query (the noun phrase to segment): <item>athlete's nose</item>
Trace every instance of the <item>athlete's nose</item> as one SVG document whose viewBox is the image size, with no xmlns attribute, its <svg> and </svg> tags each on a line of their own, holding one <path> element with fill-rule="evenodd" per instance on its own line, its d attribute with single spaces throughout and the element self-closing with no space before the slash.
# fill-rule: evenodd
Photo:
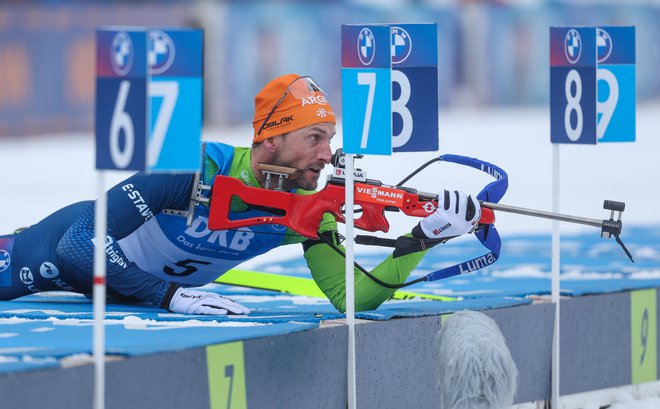
<svg viewBox="0 0 660 409">
<path fill-rule="evenodd" d="M 329 164 L 331 162 L 332 156 L 332 152 L 329 141 L 322 143 L 319 149 L 319 153 L 318 155 L 319 159 L 323 161 L 325 164 Z"/>
</svg>

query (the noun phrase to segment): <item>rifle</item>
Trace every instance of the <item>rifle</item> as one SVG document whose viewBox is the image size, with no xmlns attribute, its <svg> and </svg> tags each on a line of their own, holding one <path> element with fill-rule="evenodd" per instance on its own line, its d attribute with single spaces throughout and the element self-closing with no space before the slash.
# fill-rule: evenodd
<svg viewBox="0 0 660 409">
<path fill-rule="evenodd" d="M 209 229 L 214 230 L 235 229 L 258 224 L 277 224 L 287 226 L 302 236 L 312 239 L 319 239 L 318 229 L 324 213 L 331 213 L 338 222 L 344 223 L 345 219 L 343 211 L 345 198 L 345 172 L 343 168 L 335 167 L 324 188 L 316 193 L 309 195 L 294 194 L 277 189 L 270 190 L 245 186 L 240 180 L 226 176 L 215 176 L 214 186 L 222 186 L 212 190 L 209 222 Z M 379 231 L 388 232 L 390 226 L 384 213 L 400 211 L 409 216 L 425 217 L 433 213 L 437 208 L 437 195 L 399 186 L 390 186 L 373 179 L 366 179 L 364 172 L 360 170 L 356 172 L 355 195 L 355 205 L 363 215 L 354 222 L 357 228 L 371 232 Z M 272 216 L 230 219 L 230 203 L 236 195 L 247 205 L 270 212 Z M 295 178 L 298 170 L 259 163 L 257 168 L 266 174 L 267 189 L 274 174 L 277 178 L 279 187 L 285 178 Z M 484 209 L 479 224 L 494 224 L 495 218 L 492 209 Z"/>
<path fill-rule="evenodd" d="M 611 211 L 609 219 L 593 219 L 506 205 L 498 203 L 508 188 L 508 177 L 505 171 L 497 166 L 478 159 L 455 155 L 442 155 L 425 163 L 395 185 L 386 185 L 379 180 L 366 178 L 366 172 L 355 168 L 355 205 L 363 215 L 355 220 L 355 227 L 369 232 L 388 231 L 390 227 L 384 212 L 402 212 L 407 215 L 417 217 L 426 217 L 438 209 L 437 195 L 404 186 L 406 182 L 431 164 L 440 161 L 449 162 L 471 167 L 489 174 L 495 179 L 477 195 L 482 208 L 482 214 L 474 232 L 479 240 L 490 252 L 484 255 L 457 265 L 430 273 L 422 279 L 429 281 L 473 271 L 494 263 L 499 256 L 501 241 L 495 226 L 495 211 L 500 211 L 586 225 L 600 228 L 602 237 L 607 238 L 613 236 L 633 263 L 631 254 L 620 239 L 622 228 L 621 218 L 626 203 L 609 200 L 604 200 L 604 209 Z M 220 175 L 216 176 L 212 187 L 204 186 L 211 189 L 208 227 L 212 230 L 227 230 L 262 224 L 276 224 L 286 226 L 308 239 L 323 239 L 317 232 L 324 213 L 330 213 L 340 222 L 345 222 L 343 210 L 345 202 L 345 156 L 339 148 L 332 157 L 333 171 L 323 189 L 310 195 L 301 195 L 281 190 L 285 179 L 295 180 L 302 171 L 292 168 L 260 163 L 257 169 L 265 175 L 265 188 L 248 187 L 236 178 Z M 240 213 L 231 213 L 231 203 L 236 197 L 252 208 L 266 211 L 267 215 L 255 217 L 240 218 Z M 395 240 L 377 238 L 358 235 L 355 243 L 394 246 Z M 395 285 L 391 288 L 399 288 L 404 285 Z M 356 154 L 355 159 L 363 157 Z M 405 285 L 423 280 L 419 279 Z"/>
</svg>

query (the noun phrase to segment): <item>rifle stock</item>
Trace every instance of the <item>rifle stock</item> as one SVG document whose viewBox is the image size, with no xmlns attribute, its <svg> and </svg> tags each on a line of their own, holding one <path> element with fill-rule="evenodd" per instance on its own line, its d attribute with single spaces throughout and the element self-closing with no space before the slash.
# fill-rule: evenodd
<svg viewBox="0 0 660 409">
<path fill-rule="evenodd" d="M 250 187 L 245 185 L 238 179 L 218 174 L 215 179 L 211 196 L 210 213 L 208 224 L 210 230 L 224 230 L 264 224 L 277 224 L 286 226 L 307 238 L 318 239 L 318 229 L 324 213 L 331 213 L 338 222 L 344 223 L 345 219 L 342 210 L 345 203 L 345 188 L 343 184 L 329 181 L 325 188 L 311 195 L 303 195 L 281 191 Z M 378 231 L 387 232 L 390 228 L 384 211 L 401 211 L 408 216 L 425 217 L 437 210 L 437 200 L 408 188 L 404 189 L 383 185 L 376 181 L 369 180 L 369 183 L 355 183 L 355 205 L 361 208 L 362 216 L 354 221 L 355 226 L 362 230 L 373 232 Z M 238 197 L 247 205 L 270 211 L 272 215 L 234 219 L 230 219 L 230 206 L 234 196 Z M 493 224 L 495 219 L 492 209 L 483 208 L 480 224 Z"/>
</svg>

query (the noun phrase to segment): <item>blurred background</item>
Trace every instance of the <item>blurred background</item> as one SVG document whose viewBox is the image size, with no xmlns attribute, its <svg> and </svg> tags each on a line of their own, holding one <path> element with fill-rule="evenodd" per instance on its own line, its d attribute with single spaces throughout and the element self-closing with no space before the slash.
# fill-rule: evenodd
<svg viewBox="0 0 660 409">
<path fill-rule="evenodd" d="M 636 25 L 637 74 L 637 142 L 561 147 L 561 212 L 592 218 L 603 218 L 602 199 L 627 201 L 625 220 L 631 223 L 660 225 L 658 176 L 660 172 L 660 74 L 660 0 L 429 0 L 189 1 L 0 1 L 0 234 L 34 223 L 63 206 L 79 200 L 93 199 L 97 194 L 94 167 L 95 31 L 99 26 L 202 27 L 205 31 L 204 138 L 245 146 L 251 142 L 254 96 L 271 78 L 293 72 L 313 76 L 326 91 L 336 113 L 341 111 L 340 39 L 341 23 L 438 23 L 440 152 L 478 157 L 501 166 L 509 173 L 510 187 L 503 203 L 549 211 L 552 204 L 552 151 L 549 132 L 549 27 L 565 25 Z M 433 193 L 445 188 L 477 192 L 490 180 L 443 164 L 412 180 L 415 188 Z M 371 177 L 392 185 L 435 153 L 401 154 L 394 157 L 368 157 L 358 163 Z M 499 231 L 550 231 L 551 222 L 498 213 Z M 392 219 L 393 233 L 409 231 L 413 221 Z M 129 175 L 118 171 L 107 180 L 108 187 Z M 342 147 L 341 121 L 332 149 Z M 562 224 L 562 230 L 578 226 Z"/>
<path fill-rule="evenodd" d="M 49 133 L 93 130 L 95 59 L 95 29 L 102 25 L 189 26 L 202 27 L 205 31 L 205 126 L 221 126 L 250 123 L 253 113 L 253 97 L 271 78 L 291 72 L 313 75 L 329 94 L 331 102 L 340 110 L 340 24 L 374 22 L 436 22 L 439 30 L 439 91 L 441 108 L 535 105 L 548 106 L 548 27 L 560 25 L 635 25 L 637 29 L 637 94 L 639 103 L 660 96 L 660 46 L 660 0 L 571 0 L 425 0 L 205 1 L 51 1 L 5 1 L 0 4 L 0 137 L 19 137 Z"/>
</svg>

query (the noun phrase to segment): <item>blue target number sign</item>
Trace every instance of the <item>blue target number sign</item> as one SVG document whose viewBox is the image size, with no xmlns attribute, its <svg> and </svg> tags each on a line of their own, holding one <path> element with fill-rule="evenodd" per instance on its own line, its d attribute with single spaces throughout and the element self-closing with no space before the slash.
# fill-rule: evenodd
<svg viewBox="0 0 660 409">
<path fill-rule="evenodd" d="M 631 26 L 624 27 L 596 27 L 597 64 L 597 84 L 598 142 L 634 142 L 636 133 L 635 118 L 636 105 L 635 54 L 635 28 Z"/>
<path fill-rule="evenodd" d="M 342 102 L 343 148 L 346 153 L 359 154 L 373 154 L 390 155 L 392 151 L 391 90 L 390 30 L 388 25 L 342 25 Z"/>
<path fill-rule="evenodd" d="M 97 30 L 97 56 L 96 101 L 95 113 L 96 121 L 96 169 L 110 169 L 143 170 L 146 164 L 146 148 L 145 144 L 146 128 L 147 82 L 147 40 L 145 32 L 131 31 Z"/>
<path fill-rule="evenodd" d="M 390 26 L 391 34 L 391 50 L 392 66 L 391 70 L 392 84 L 392 120 L 393 132 L 392 136 L 393 150 L 397 152 L 438 151 L 438 109 L 437 24 L 399 24 Z"/>
<path fill-rule="evenodd" d="M 344 143 L 344 150 L 348 153 L 390 154 L 394 151 L 434 151 L 438 149 L 438 113 L 437 24 L 398 24 L 394 25 L 342 25 L 342 88 Z"/>
<path fill-rule="evenodd" d="M 589 28 L 550 27 L 550 87 L 551 139 L 552 143 L 596 144 L 596 48 L 595 31 Z"/>
<path fill-rule="evenodd" d="M 139 28 L 116 29 L 97 29 L 96 160 L 97 169 L 165 171 L 196 171 L 199 166 L 202 113 L 203 38 L 201 30 L 184 29 L 180 30 L 166 30 Z"/>
<path fill-rule="evenodd" d="M 551 143 L 586 144 L 594 144 L 602 142 L 635 141 L 635 108 L 634 27 L 550 27 L 550 91 Z"/>
</svg>

